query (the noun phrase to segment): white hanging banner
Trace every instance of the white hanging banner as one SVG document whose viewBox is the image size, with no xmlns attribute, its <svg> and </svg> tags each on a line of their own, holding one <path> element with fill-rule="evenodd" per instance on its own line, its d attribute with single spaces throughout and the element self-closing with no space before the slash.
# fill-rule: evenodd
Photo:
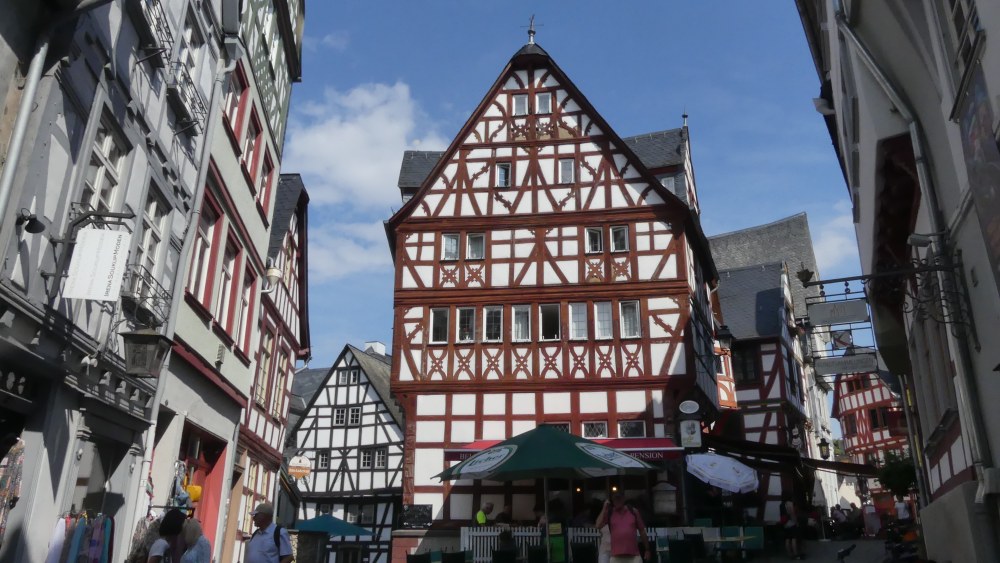
<svg viewBox="0 0 1000 563">
<path fill-rule="evenodd" d="M 807 312 L 811 325 L 820 326 L 864 322 L 870 321 L 867 299 L 849 299 L 851 300 L 817 302 L 807 304 Z"/>
<path fill-rule="evenodd" d="M 868 354 L 847 355 L 832 357 L 816 358 L 814 362 L 814 370 L 817 375 L 828 375 L 858 373 L 870 373 L 878 371 L 878 363 L 877 356 L 872 353 Z"/>
<path fill-rule="evenodd" d="M 62 294 L 63 298 L 103 301 L 115 301 L 119 299 L 128 256 L 130 232 L 90 228 L 85 228 L 78 231 L 66 282 Z"/>
</svg>

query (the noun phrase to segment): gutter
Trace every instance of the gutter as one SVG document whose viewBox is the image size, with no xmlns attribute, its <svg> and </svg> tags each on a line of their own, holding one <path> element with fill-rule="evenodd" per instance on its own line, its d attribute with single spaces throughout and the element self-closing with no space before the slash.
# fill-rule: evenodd
<svg viewBox="0 0 1000 563">
<path fill-rule="evenodd" d="M 962 309 L 947 292 L 946 288 L 959 287 L 961 283 L 952 269 L 954 262 L 948 252 L 950 230 L 940 207 L 937 189 L 932 180 L 921 127 L 911 106 L 905 101 L 867 47 L 856 33 L 840 7 L 835 15 L 838 28 L 907 125 L 915 159 L 919 186 L 923 200 L 928 203 L 932 231 L 942 234 L 935 246 L 943 260 L 943 268 L 937 272 L 940 299 L 945 307 L 954 310 Z M 984 503 L 985 496 L 1000 493 L 1000 470 L 994 467 L 982 414 L 982 405 L 973 367 L 969 341 L 964 326 L 962 337 L 950 337 L 958 344 L 953 347 L 958 351 L 960 365 L 958 370 L 957 403 L 962 415 L 963 425 L 968 431 L 969 443 L 978 483 L 976 503 Z"/>
</svg>

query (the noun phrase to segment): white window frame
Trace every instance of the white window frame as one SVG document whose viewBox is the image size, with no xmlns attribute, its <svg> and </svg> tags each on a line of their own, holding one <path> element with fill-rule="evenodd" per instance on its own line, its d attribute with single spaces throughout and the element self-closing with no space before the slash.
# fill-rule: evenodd
<svg viewBox="0 0 1000 563">
<path fill-rule="evenodd" d="M 328 469 L 330 466 L 330 461 L 331 457 L 328 450 L 317 450 L 317 469 Z"/>
<path fill-rule="evenodd" d="M 529 99 L 527 94 L 512 94 L 512 106 L 511 110 L 513 116 L 524 116 L 528 115 L 530 110 L 529 105 Z"/>
<path fill-rule="evenodd" d="M 496 164 L 496 187 L 501 188 L 508 188 L 512 186 L 512 164 L 509 162 L 500 162 Z"/>
<path fill-rule="evenodd" d="M 476 323 L 475 307 L 461 307 L 457 309 L 457 326 L 456 341 L 462 343 L 470 343 L 475 341 Z M 467 335 L 467 337 L 463 337 L 462 333 L 463 329 L 463 319 L 468 320 L 467 327 L 471 329 L 471 335 Z"/>
<path fill-rule="evenodd" d="M 467 235 L 466 260 L 481 260 L 485 258 L 485 253 L 486 249 L 485 242 L 485 234 L 481 233 L 471 233 Z M 480 247 L 478 254 L 473 252 L 473 241 L 478 239 Z"/>
<path fill-rule="evenodd" d="M 360 426 L 362 419 L 362 409 L 359 405 L 354 407 L 350 407 L 348 413 L 348 426 Z"/>
<path fill-rule="evenodd" d="M 595 340 L 609 340 L 613 338 L 613 327 L 614 327 L 612 303 L 609 301 L 600 301 L 594 303 L 595 333 Z M 607 318 L 606 333 L 602 333 L 602 313 L 601 309 L 606 307 Z"/>
<path fill-rule="evenodd" d="M 646 426 L 645 421 L 641 420 L 623 420 L 618 422 L 618 436 L 621 438 L 629 437 L 630 438 L 638 438 L 647 436 L 646 431 Z M 622 424 L 638 424 L 642 425 L 642 436 L 624 436 L 622 430 Z"/>
<path fill-rule="evenodd" d="M 233 302 L 234 292 L 241 263 L 241 253 L 239 247 L 229 241 L 225 246 L 219 271 L 219 299 L 216 305 L 216 322 L 228 333 L 232 332 L 229 319 Z"/>
<path fill-rule="evenodd" d="M 154 183 L 150 182 L 143 212 L 143 231 L 137 251 L 136 264 L 145 268 L 154 279 L 163 279 L 162 272 L 162 257 L 165 247 L 164 241 L 168 232 L 167 227 L 173 208 L 169 205 L 159 189 Z M 145 281 L 140 277 L 136 277 L 133 290 L 138 295 L 144 295 L 146 289 L 142 285 Z"/>
<path fill-rule="evenodd" d="M 608 438 L 608 425 L 607 421 L 584 421 L 581 425 L 581 436 L 588 439 L 593 439 Z M 603 425 L 603 432 L 599 435 L 588 435 L 586 429 L 587 431 L 587 425 Z"/>
<path fill-rule="evenodd" d="M 442 234 L 442 238 L 441 261 L 458 261 L 460 254 L 460 234 Z M 449 244 L 453 244 L 453 253 L 449 253 Z"/>
<path fill-rule="evenodd" d="M 539 336 L 539 341 L 544 341 L 548 342 L 553 341 L 557 341 L 561 339 L 561 305 L 557 303 L 555 304 L 548 303 L 539 305 L 539 325 L 540 329 Z M 545 325 L 544 320 L 546 311 L 554 311 L 556 312 L 557 333 L 555 337 L 547 338 L 544 335 L 544 329 Z"/>
<path fill-rule="evenodd" d="M 360 377 L 360 370 L 356 368 L 352 368 L 349 373 L 349 384 L 355 384 L 359 383 Z"/>
<path fill-rule="evenodd" d="M 512 308 L 512 342 L 531 342 L 531 305 L 514 305 Z M 526 325 L 524 333 L 526 336 L 518 337 L 517 323 L 519 315 L 526 320 Z"/>
<path fill-rule="evenodd" d="M 343 407 L 333 409 L 333 426 L 347 426 L 347 408 Z"/>
<path fill-rule="evenodd" d="M 599 254 L 603 252 L 603 228 L 597 227 L 588 227 L 584 229 L 585 238 L 584 242 L 585 254 Z M 598 239 L 594 239 L 599 242 L 598 248 L 592 248 L 591 243 L 592 240 L 591 235 L 596 234 Z"/>
<path fill-rule="evenodd" d="M 536 104 L 535 105 L 536 109 L 534 113 L 542 115 L 552 113 L 552 92 L 541 92 L 536 94 L 535 99 Z"/>
<path fill-rule="evenodd" d="M 641 310 L 639 302 L 637 300 L 619 301 L 619 308 L 621 339 L 629 339 L 640 338 L 642 335 L 641 318 Z M 626 331 L 626 305 L 634 305 L 634 314 L 636 333 L 630 333 Z"/>
<path fill-rule="evenodd" d="M 111 211 L 117 208 L 119 203 L 124 164 L 127 159 L 130 149 L 119 133 L 112 115 L 106 111 L 101 116 L 95 136 L 86 175 L 81 202 L 97 211 Z"/>
<path fill-rule="evenodd" d="M 617 226 L 612 226 L 610 229 L 611 237 L 610 235 L 611 252 L 624 252 L 629 250 L 629 230 L 627 225 L 619 225 Z M 620 247 L 616 245 L 615 233 L 624 231 L 624 246 Z"/>
<path fill-rule="evenodd" d="M 240 305 L 236 313 L 236 318 L 235 322 L 236 332 L 235 338 L 236 346 L 243 350 L 247 350 L 249 339 L 249 333 L 252 326 L 251 317 L 254 315 L 251 307 L 256 280 L 249 271 L 245 269 L 243 274 L 242 285 L 242 290 L 240 300 Z"/>
<path fill-rule="evenodd" d="M 588 331 L 587 304 L 583 302 L 569 303 L 569 340 L 585 340 L 588 336 Z M 581 326 L 578 324 L 581 319 L 575 318 L 582 313 L 582 332 L 580 332 Z"/>
<path fill-rule="evenodd" d="M 483 342 L 502 342 L 503 338 L 503 306 L 485 306 L 483 309 Z M 498 334 L 497 338 L 489 338 L 489 319 L 491 311 L 499 313 Z"/>
<path fill-rule="evenodd" d="M 388 447 L 381 447 L 375 448 L 374 465 L 375 469 L 383 469 L 387 467 Z"/>
<path fill-rule="evenodd" d="M 444 344 L 448 342 L 450 331 L 450 308 L 433 308 L 430 310 L 429 329 L 429 342 L 432 344 Z M 435 322 L 442 314 L 444 318 L 445 335 L 443 339 L 435 338 Z"/>
<path fill-rule="evenodd" d="M 360 469 L 369 469 L 373 468 L 374 462 L 374 452 L 372 448 L 363 448 L 360 453 L 359 466 Z"/>
<path fill-rule="evenodd" d="M 348 370 L 344 369 L 338 372 L 338 385 L 347 385 L 349 381 L 349 375 Z"/>
<path fill-rule="evenodd" d="M 573 158 L 563 158 L 558 160 L 558 183 L 563 184 L 570 184 L 575 182 L 575 176 L 576 160 Z"/>
</svg>

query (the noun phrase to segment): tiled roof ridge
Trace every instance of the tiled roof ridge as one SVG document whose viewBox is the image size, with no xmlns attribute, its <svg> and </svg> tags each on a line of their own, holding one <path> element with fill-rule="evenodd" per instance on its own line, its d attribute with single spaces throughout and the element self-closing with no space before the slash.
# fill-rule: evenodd
<svg viewBox="0 0 1000 563">
<path fill-rule="evenodd" d="M 803 218 L 808 218 L 807 212 L 803 211 L 790 216 L 789 216 L 767 223 L 761 225 L 757 225 L 745 228 L 718 234 L 707 237 L 711 240 L 723 238 L 733 235 L 757 231 L 765 230 L 768 228 L 791 222 L 796 219 Z"/>
</svg>

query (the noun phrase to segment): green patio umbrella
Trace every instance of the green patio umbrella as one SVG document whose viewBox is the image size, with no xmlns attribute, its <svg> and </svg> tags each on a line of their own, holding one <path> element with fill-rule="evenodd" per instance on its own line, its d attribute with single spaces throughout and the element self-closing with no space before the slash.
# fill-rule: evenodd
<svg viewBox="0 0 1000 563">
<path fill-rule="evenodd" d="M 302 532 L 319 532 L 326 533 L 331 536 L 361 536 L 368 537 L 372 536 L 372 531 L 352 524 L 328 514 L 322 514 L 322 515 L 299 522 L 293 529 Z"/>
</svg>

